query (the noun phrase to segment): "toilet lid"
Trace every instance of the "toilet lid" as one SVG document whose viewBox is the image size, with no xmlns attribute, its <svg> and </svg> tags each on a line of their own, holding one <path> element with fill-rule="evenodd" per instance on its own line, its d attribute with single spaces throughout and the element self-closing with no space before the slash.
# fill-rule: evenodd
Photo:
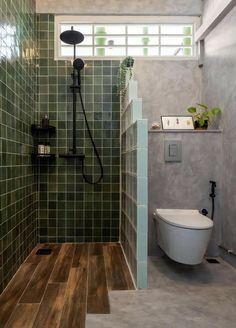
<svg viewBox="0 0 236 328">
<path fill-rule="evenodd" d="M 161 219 L 170 224 L 179 227 L 190 229 L 209 229 L 213 227 L 213 221 L 199 213 L 199 212 L 200 211 L 196 210 L 164 209 L 158 209 L 157 208 L 156 213 Z"/>
</svg>

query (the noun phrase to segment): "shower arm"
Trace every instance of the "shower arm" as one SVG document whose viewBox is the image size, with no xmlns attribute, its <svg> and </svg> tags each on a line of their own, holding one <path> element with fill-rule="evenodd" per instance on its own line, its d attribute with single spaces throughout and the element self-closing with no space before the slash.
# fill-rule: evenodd
<svg viewBox="0 0 236 328">
<path fill-rule="evenodd" d="M 73 79 L 73 84 L 71 87 L 71 88 L 73 95 L 73 140 L 72 149 L 71 149 L 73 154 L 76 154 L 76 148 L 77 150 L 76 141 L 76 105 L 77 101 L 76 90 L 75 85 L 76 87 L 76 71 L 74 67 L 73 69 L 73 73 L 71 74 Z M 73 51 L 73 55 L 75 61 L 76 55 L 76 45 L 74 43 Z"/>
</svg>

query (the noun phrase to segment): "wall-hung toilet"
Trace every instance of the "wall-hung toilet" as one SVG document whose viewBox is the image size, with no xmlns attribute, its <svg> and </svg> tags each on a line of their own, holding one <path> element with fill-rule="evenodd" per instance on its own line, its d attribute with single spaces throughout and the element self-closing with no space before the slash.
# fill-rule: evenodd
<svg viewBox="0 0 236 328">
<path fill-rule="evenodd" d="M 213 222 L 207 217 L 200 214 L 198 210 L 168 209 L 156 209 L 154 217 L 156 221 L 158 243 L 162 250 L 172 259 L 177 262 L 185 264 L 194 265 L 201 263 L 207 248 L 210 238 L 213 226 Z"/>
</svg>

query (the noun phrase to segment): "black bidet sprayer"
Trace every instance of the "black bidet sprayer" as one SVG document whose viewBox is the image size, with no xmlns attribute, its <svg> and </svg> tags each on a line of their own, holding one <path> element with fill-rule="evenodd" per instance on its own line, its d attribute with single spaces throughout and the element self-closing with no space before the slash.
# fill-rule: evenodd
<svg viewBox="0 0 236 328">
<path fill-rule="evenodd" d="M 215 199 L 216 195 L 215 192 L 216 186 L 216 182 L 211 180 L 209 181 L 211 185 L 211 192 L 209 196 L 212 200 L 212 208 L 211 217 L 212 221 L 214 219 L 215 203 Z"/>
<path fill-rule="evenodd" d="M 211 219 L 213 222 L 214 217 L 215 207 L 215 199 L 216 195 L 215 191 L 216 187 L 216 182 L 211 180 L 209 181 L 211 185 L 211 193 L 209 195 L 210 199 L 211 197 L 212 203 Z M 203 215 L 207 216 L 208 212 L 205 208 L 203 209 L 201 210 L 203 211 L 201 211 Z"/>
</svg>

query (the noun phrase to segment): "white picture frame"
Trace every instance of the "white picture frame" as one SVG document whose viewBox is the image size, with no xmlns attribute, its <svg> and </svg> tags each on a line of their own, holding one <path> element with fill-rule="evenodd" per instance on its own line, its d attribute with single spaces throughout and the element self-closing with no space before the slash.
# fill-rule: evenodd
<svg viewBox="0 0 236 328">
<path fill-rule="evenodd" d="M 173 115 L 167 116 L 163 115 L 165 116 L 161 116 L 162 129 L 165 130 L 194 130 L 194 124 L 193 117 L 190 115 Z"/>
</svg>

